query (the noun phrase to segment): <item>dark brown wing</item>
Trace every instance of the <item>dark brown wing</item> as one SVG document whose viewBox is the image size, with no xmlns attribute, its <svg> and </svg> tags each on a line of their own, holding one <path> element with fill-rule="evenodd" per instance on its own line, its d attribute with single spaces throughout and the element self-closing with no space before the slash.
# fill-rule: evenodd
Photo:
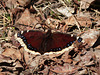
<svg viewBox="0 0 100 75">
<path fill-rule="evenodd" d="M 32 30 L 28 32 L 26 31 L 25 30 L 22 34 L 18 35 L 23 41 L 29 50 L 32 50 L 36 52 L 41 52 L 39 50 L 41 46 L 42 41 L 44 37 L 44 33 L 40 31 L 34 31 Z"/>
<path fill-rule="evenodd" d="M 70 37 L 72 36 L 68 34 L 58 33 L 53 33 L 49 39 L 48 39 L 47 43 L 47 47 L 46 51 L 48 52 L 53 51 L 54 52 L 59 51 L 64 48 L 71 46 L 72 44 L 76 39 L 76 37 Z"/>
</svg>

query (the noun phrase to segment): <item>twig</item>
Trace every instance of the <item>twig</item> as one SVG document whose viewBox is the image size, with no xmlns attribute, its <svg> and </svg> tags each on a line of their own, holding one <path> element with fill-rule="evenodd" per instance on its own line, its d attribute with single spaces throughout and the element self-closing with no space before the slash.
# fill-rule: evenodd
<svg viewBox="0 0 100 75">
<path fill-rule="evenodd" d="M 34 9 L 38 12 L 39 15 L 40 13 L 38 9 L 37 9 L 35 5 L 33 5 Z"/>
<path fill-rule="evenodd" d="M 91 10 L 95 11 L 96 13 L 100 14 L 100 12 L 97 10 L 91 8 Z"/>
<path fill-rule="evenodd" d="M 62 3 L 64 4 L 62 5 L 65 5 L 67 9 L 72 16 L 75 21 L 78 28 L 81 33 L 80 26 L 80 25 L 76 18 L 71 12 L 67 6 L 64 2 L 63 0 L 58 0 Z"/>
<path fill-rule="evenodd" d="M 7 13 L 6 9 L 1 5 L 3 4 L 0 4 L 0 5 L 4 10 L 6 13 Z"/>
<path fill-rule="evenodd" d="M 4 13 L 3 22 L 4 28 L 5 26 L 5 21 L 6 23 L 5 19 L 5 15 Z"/>
</svg>

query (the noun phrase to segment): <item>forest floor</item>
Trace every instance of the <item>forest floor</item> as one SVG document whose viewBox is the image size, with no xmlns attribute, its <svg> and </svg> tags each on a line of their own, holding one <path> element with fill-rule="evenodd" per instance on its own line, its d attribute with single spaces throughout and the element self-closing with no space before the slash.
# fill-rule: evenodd
<svg viewBox="0 0 100 75">
<path fill-rule="evenodd" d="M 100 1 L 98 0 L 0 0 L 0 75 L 100 75 Z M 42 41 L 46 41 L 47 45 L 52 44 L 51 46 L 56 47 L 57 44 L 54 42 L 55 43 L 50 43 L 50 41 L 45 38 L 45 39 L 42 38 L 46 32 L 46 30 L 50 30 L 54 32 L 60 32 L 62 35 L 64 32 L 64 36 L 68 34 L 72 34 L 76 36 L 77 37 L 81 37 L 83 41 L 79 42 L 76 40 L 73 44 L 73 48 L 69 50 L 70 45 L 65 52 L 57 54 L 53 54 L 45 55 L 44 54 L 40 55 L 36 55 L 34 51 L 32 52 L 28 52 L 31 50 L 26 51 L 22 44 L 21 43 L 23 40 L 20 43 L 17 36 L 17 38 L 15 38 L 15 34 L 19 33 L 20 31 L 24 31 L 26 30 L 36 30 L 40 31 L 39 34 L 42 32 L 44 34 L 39 35 L 35 35 L 37 36 L 32 40 L 34 42 L 35 39 L 40 38 L 35 44 L 36 45 L 45 45 L 40 42 Z M 61 43 L 63 44 L 64 41 L 60 42 L 61 41 L 56 39 L 64 39 L 63 38 L 63 36 L 58 36 L 59 35 L 58 33 L 57 38 L 52 40 L 58 42 L 62 47 Z M 71 38 L 68 38 L 70 43 Z M 52 32 L 51 34 L 55 36 Z M 26 40 L 30 40 L 30 37 L 29 39 Z M 64 38 L 65 39 L 68 37 Z"/>
</svg>

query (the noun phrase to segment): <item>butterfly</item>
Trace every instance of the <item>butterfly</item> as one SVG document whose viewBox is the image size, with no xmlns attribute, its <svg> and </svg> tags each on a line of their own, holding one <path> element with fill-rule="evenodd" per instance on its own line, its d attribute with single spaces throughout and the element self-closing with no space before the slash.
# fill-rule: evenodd
<svg viewBox="0 0 100 75">
<path fill-rule="evenodd" d="M 51 30 L 49 30 L 46 32 L 38 30 L 30 30 L 26 31 L 28 30 L 20 32 L 15 35 L 16 39 L 20 42 L 21 46 L 23 46 L 25 50 L 31 53 L 36 54 L 40 54 L 38 55 L 43 54 L 50 54 L 55 53 L 59 54 L 57 53 L 62 53 L 66 51 L 67 50 L 69 50 L 65 48 L 71 48 L 73 43 L 77 40 L 77 37 L 73 36 L 72 36 L 69 34 L 58 32 L 53 32 L 52 34 Z M 79 37 L 78 42 L 81 42 L 82 40 L 82 38 L 80 38 Z"/>
</svg>

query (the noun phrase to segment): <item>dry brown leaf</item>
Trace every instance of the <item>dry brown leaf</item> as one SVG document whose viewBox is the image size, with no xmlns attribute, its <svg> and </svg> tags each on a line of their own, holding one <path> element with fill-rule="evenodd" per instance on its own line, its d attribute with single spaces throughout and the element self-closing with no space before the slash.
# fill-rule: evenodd
<svg viewBox="0 0 100 75">
<path fill-rule="evenodd" d="M 95 23 L 98 23 L 96 25 L 96 29 L 100 29 L 100 20 L 99 20 Z"/>
<path fill-rule="evenodd" d="M 0 68 L 0 72 L 4 69 Z M 1 74 L 0 73 L 0 75 L 1 75 Z"/>
<path fill-rule="evenodd" d="M 68 8 L 67 10 L 66 6 L 62 6 L 64 7 L 57 8 L 57 11 L 68 17 L 72 16 L 72 13 L 74 13 L 74 8 L 68 7 Z"/>
<path fill-rule="evenodd" d="M 0 72 L 0 75 L 15 75 L 15 74 L 8 72 Z"/>
<path fill-rule="evenodd" d="M 21 16 L 16 23 L 27 25 L 32 25 L 30 24 L 35 25 L 38 23 L 38 19 L 40 22 L 40 19 L 35 17 L 34 15 L 30 13 L 31 12 L 27 9 L 25 9 L 25 10 L 22 14 Z"/>
<path fill-rule="evenodd" d="M 18 0 L 9 0 L 5 3 L 8 8 L 12 9 L 17 7 L 18 6 L 17 1 Z"/>
<path fill-rule="evenodd" d="M 23 13 L 22 15 L 17 22 L 17 23 L 26 25 L 30 25 L 31 23 L 31 17 L 30 13 L 28 9 L 26 9 Z"/>
<path fill-rule="evenodd" d="M 58 27 L 60 28 L 62 27 L 59 27 L 59 25 L 61 22 L 61 21 L 56 19 L 50 18 L 49 17 L 46 21 L 47 25 L 52 28 L 55 29 L 53 28 L 58 28 Z"/>
<path fill-rule="evenodd" d="M 0 56 L 0 62 L 1 66 L 0 64 L 0 70 L 2 70 L 0 73 L 0 75 L 1 75 L 1 73 L 12 75 L 15 73 L 12 74 L 11 71 L 15 70 L 14 69 L 14 65 L 13 65 L 15 61 L 16 60 L 12 60 L 11 58 L 1 55 Z"/>
<path fill-rule="evenodd" d="M 81 5 L 80 3 L 82 9 L 86 9 L 89 8 L 90 4 L 94 1 L 96 0 L 82 0 L 80 1 Z"/>
<path fill-rule="evenodd" d="M 31 74 L 36 75 L 34 74 L 33 73 L 33 69 L 25 69 L 25 71 L 23 71 L 19 74 L 22 75 L 33 75 Z"/>
<path fill-rule="evenodd" d="M 23 69 L 23 67 L 19 61 L 15 62 L 15 68 L 14 66 L 15 70 L 18 69 Z"/>
<path fill-rule="evenodd" d="M 79 72 L 80 75 L 88 74 L 88 72 L 85 68 L 84 70 L 80 71 Z"/>
<path fill-rule="evenodd" d="M 70 57 L 69 52 L 65 52 L 65 55 L 64 53 L 61 59 L 63 62 L 67 63 L 71 63 L 72 62 L 72 58 L 71 60 Z"/>
<path fill-rule="evenodd" d="M 86 43 L 90 46 L 93 46 L 96 41 L 100 35 L 100 31 L 95 29 L 91 29 L 89 30 L 84 32 L 81 37 L 82 37 L 84 43 Z"/>
<path fill-rule="evenodd" d="M 39 71 L 44 74 L 42 75 L 47 75 L 49 71 L 49 67 L 45 65 L 45 69 L 43 71 Z M 49 73 L 49 75 L 53 75 L 51 74 Z"/>
<path fill-rule="evenodd" d="M 85 17 L 79 16 L 81 17 L 76 17 L 76 20 L 79 22 L 80 26 L 89 27 L 90 27 L 91 24 L 92 26 L 92 23 L 90 19 L 91 18 Z M 70 17 L 66 20 L 63 21 L 68 25 L 75 25 L 76 23 L 73 17 Z"/>
<path fill-rule="evenodd" d="M 1 43 L 0 46 L 0 54 L 5 50 L 1 47 Z"/>
<path fill-rule="evenodd" d="M 3 56 L 10 57 L 13 59 L 17 59 L 21 60 L 21 55 L 19 51 L 13 48 L 6 48 L 2 54 Z"/>
<path fill-rule="evenodd" d="M 30 63 L 29 54 L 28 52 L 24 51 L 24 55 L 25 63 L 28 64 Z M 31 58 L 31 60 L 32 60 L 32 59 Z"/>
<path fill-rule="evenodd" d="M 16 50 L 15 55 L 14 53 L 15 56 L 16 57 L 12 59 L 16 59 L 15 58 L 20 60 L 23 58 L 21 58 L 21 54 L 19 50 Z"/>
<path fill-rule="evenodd" d="M 38 61 L 41 60 L 41 56 L 38 56 L 36 57 L 31 61 L 30 66 L 36 68 L 42 63 Z"/>
<path fill-rule="evenodd" d="M 22 59 L 23 57 L 25 61 L 25 64 L 30 66 L 31 64 L 31 67 L 34 66 L 37 60 L 38 61 L 39 61 L 38 56 L 37 56 L 33 54 L 29 53 L 23 49 L 20 49 L 25 51 L 21 51 L 21 55 L 22 53 L 23 55 Z M 40 58 L 40 57 L 39 56 L 39 58 Z M 33 59 L 34 58 L 36 59 Z M 33 64 L 34 62 L 34 65 Z"/>
<path fill-rule="evenodd" d="M 30 0 L 18 0 L 19 5 L 22 6 L 26 6 L 32 1 Z"/>
<path fill-rule="evenodd" d="M 11 59 L 2 55 L 0 55 L 0 63 L 4 62 L 11 63 L 16 61 L 14 60 L 9 60 Z"/>
<path fill-rule="evenodd" d="M 31 1 L 32 0 L 9 0 L 5 3 L 7 7 L 11 9 L 19 7 L 19 5 L 24 7 L 28 5 Z"/>
<path fill-rule="evenodd" d="M 63 75 L 72 74 L 76 72 L 74 71 L 78 69 L 76 68 L 75 70 L 74 66 L 70 66 L 72 65 L 66 63 L 66 64 L 63 65 L 65 66 L 61 66 L 57 65 L 53 67 L 55 68 L 49 70 L 53 71 L 51 72 L 57 73 L 62 75 L 65 74 Z"/>
<path fill-rule="evenodd" d="M 97 59 L 100 59 L 100 49 L 97 50 L 97 48 L 94 52 L 95 55 Z"/>
<path fill-rule="evenodd" d="M 34 61 L 33 58 L 36 57 L 34 54 L 29 53 L 25 51 L 24 52 L 24 59 L 26 64 L 29 65 Z"/>
<path fill-rule="evenodd" d="M 90 62 L 95 62 L 93 61 L 97 59 L 94 59 L 95 54 L 91 51 L 89 51 L 84 55 L 79 58 L 82 60 L 79 64 L 81 66 L 83 66 L 83 63 L 85 65 L 89 65 L 87 66 L 94 64 Z M 92 61 L 90 60 L 93 59 Z"/>
<path fill-rule="evenodd" d="M 4 56 L 9 57 L 15 53 L 16 51 L 16 49 L 8 48 L 6 48 L 2 54 Z"/>
<path fill-rule="evenodd" d="M 100 20 L 99 20 L 96 22 L 98 26 L 99 24 L 100 26 Z"/>
<path fill-rule="evenodd" d="M 17 47 L 11 44 L 12 43 L 7 43 L 3 42 L 2 44 L 2 48 L 13 47 L 11 48 L 15 48 Z"/>
<path fill-rule="evenodd" d="M 12 37 L 14 34 L 13 30 L 9 30 L 8 33 L 8 37 Z"/>
</svg>

